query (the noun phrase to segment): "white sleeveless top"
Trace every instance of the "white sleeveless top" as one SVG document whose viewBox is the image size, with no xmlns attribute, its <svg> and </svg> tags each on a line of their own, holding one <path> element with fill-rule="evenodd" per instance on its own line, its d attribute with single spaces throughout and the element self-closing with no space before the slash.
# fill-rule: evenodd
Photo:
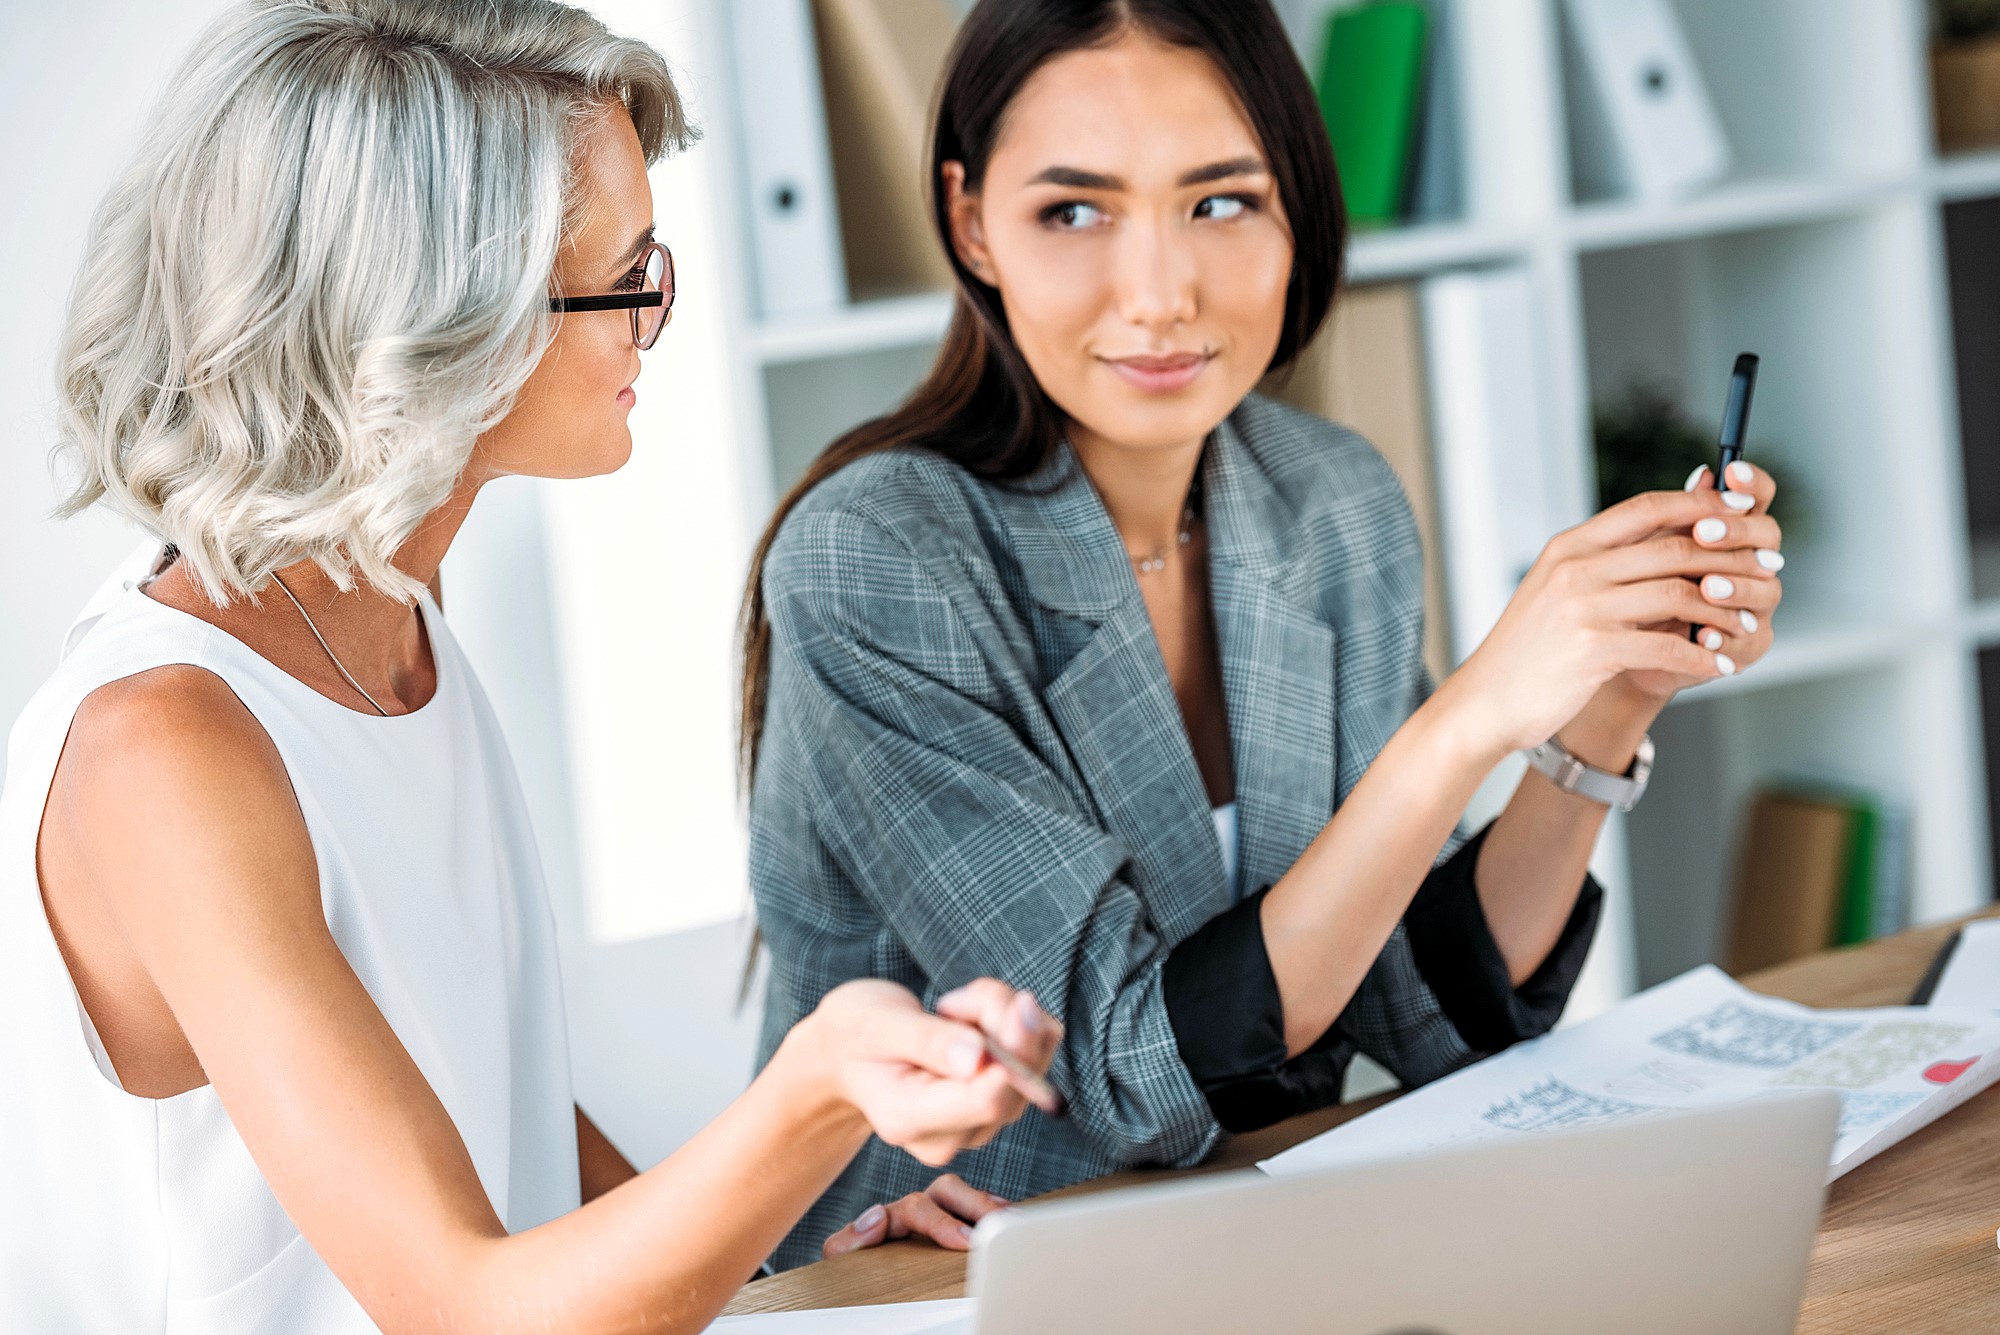
<svg viewBox="0 0 2000 1335">
<path fill-rule="evenodd" d="M 283 1212 L 209 1086 L 157 1101 L 126 1094 L 93 1052 L 94 1040 L 46 918 L 36 875 L 36 837 L 52 776 L 76 707 L 95 687 L 160 665 L 193 664 L 221 677 L 268 733 L 285 763 L 315 849 L 324 915 L 338 946 L 454 1121 L 497 1214 L 511 1232 L 529 1228 L 578 1207 L 579 1188 L 571 1080 L 553 920 L 518 780 L 493 711 L 433 602 L 421 602 L 438 673 L 435 698 L 411 714 L 383 717 L 347 710 L 284 673 L 226 633 L 132 589 L 114 590 L 101 617 L 72 631 L 65 658 L 13 728 L 0 810 L 0 1150 L 0 1329 L 27 1331 L 347 1335 L 376 1329 Z"/>
<path fill-rule="evenodd" d="M 1239 901 L 1244 897 L 1240 878 L 1237 825 L 1237 803 L 1233 802 L 1212 808 L 1212 818 L 1221 852 L 1224 871 L 1234 899 Z"/>
</svg>

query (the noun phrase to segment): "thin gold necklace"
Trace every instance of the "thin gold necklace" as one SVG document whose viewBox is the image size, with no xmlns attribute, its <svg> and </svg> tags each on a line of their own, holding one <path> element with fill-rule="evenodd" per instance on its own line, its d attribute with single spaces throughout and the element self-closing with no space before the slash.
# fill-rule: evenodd
<svg viewBox="0 0 2000 1335">
<path fill-rule="evenodd" d="M 354 677 L 344 666 L 303 606 L 279 575 L 274 570 L 272 578 L 301 614 L 313 635 L 343 678 L 357 692 L 382 716 L 389 717 L 389 713 Z"/>
</svg>

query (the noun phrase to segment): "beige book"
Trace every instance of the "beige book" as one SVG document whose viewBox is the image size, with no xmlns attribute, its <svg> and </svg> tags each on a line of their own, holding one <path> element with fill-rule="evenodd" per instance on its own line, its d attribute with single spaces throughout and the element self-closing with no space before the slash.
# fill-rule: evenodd
<svg viewBox="0 0 2000 1335">
<path fill-rule="evenodd" d="M 1425 658 L 1434 678 L 1441 681 L 1451 664 L 1443 557 L 1437 512 L 1417 295 L 1413 286 L 1400 284 L 1349 288 L 1337 297 L 1331 319 L 1286 375 L 1269 379 L 1264 391 L 1295 406 L 1360 432 L 1386 457 L 1410 499 L 1423 548 L 1426 577 L 1425 618 Z"/>
<path fill-rule="evenodd" d="M 1742 832 L 1725 934 L 1724 965 L 1735 976 L 1828 948 L 1834 938 L 1852 832 L 1854 809 L 1834 802 L 1768 791 L 1754 796 Z"/>
<path fill-rule="evenodd" d="M 864 298 L 951 287 L 952 275 L 931 222 L 926 184 L 928 137 L 935 93 L 959 19 L 949 0 L 814 0 L 813 9 L 845 259 L 852 295 Z"/>
</svg>

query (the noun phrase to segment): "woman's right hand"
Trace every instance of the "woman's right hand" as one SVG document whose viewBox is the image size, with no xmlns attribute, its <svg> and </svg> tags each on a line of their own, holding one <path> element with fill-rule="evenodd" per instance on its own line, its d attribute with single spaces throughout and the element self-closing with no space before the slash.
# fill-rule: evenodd
<svg viewBox="0 0 2000 1335">
<path fill-rule="evenodd" d="M 1735 493 L 1704 489 L 1644 493 L 1613 506 L 1553 538 L 1524 578 L 1494 628 L 1461 668 L 1438 689 L 1439 702 L 1453 704 L 1478 741 L 1496 754 L 1537 746 L 1577 715 L 1603 685 L 1625 671 L 1662 672 L 1702 681 L 1732 673 L 1739 665 L 1688 640 L 1687 625 L 1714 626 L 1728 636 L 1741 633 L 1740 612 L 1706 599 L 1695 581 L 1719 573 L 1747 588 L 1776 580 L 1755 554 L 1779 546 L 1780 532 L 1769 515 L 1744 513 L 1724 498 Z M 1697 537 L 1694 526 L 1711 517 L 1723 521 L 1717 537 Z"/>
<path fill-rule="evenodd" d="M 1063 1027 L 1027 994 L 994 979 L 980 979 L 939 999 L 937 1015 L 929 1014 L 907 989 L 884 980 L 858 979 L 831 990 L 808 1020 L 841 1096 L 864 1116 L 877 1136 L 931 1166 L 943 1167 L 961 1150 L 981 1146 L 1022 1112 L 1028 1100 L 1005 1068 L 988 1057 L 980 1034 L 987 1033 L 1038 1074 L 1046 1071 L 1062 1038 Z"/>
</svg>

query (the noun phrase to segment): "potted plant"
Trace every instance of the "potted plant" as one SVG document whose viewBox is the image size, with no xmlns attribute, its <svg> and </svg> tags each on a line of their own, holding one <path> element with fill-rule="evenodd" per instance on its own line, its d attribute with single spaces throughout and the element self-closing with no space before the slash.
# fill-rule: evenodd
<svg viewBox="0 0 2000 1335">
<path fill-rule="evenodd" d="M 1701 425 L 1680 408 L 1677 395 L 1665 384 L 1640 378 L 1629 383 L 1616 397 L 1596 405 L 1592 419 L 1600 508 L 1605 508 L 1644 491 L 1679 489 L 1695 467 L 1705 464 L 1712 468 L 1716 457 L 1715 428 Z M 1805 537 L 1810 527 L 1807 502 L 1793 469 L 1786 468 L 1768 443 L 1752 441 L 1744 453 L 1779 482 L 1779 493 L 1770 512 L 1785 525 L 1787 541 Z"/>
<path fill-rule="evenodd" d="M 2000 0 L 1931 0 L 1933 28 L 1932 79 L 1939 150 L 1949 153 L 2000 145 Z"/>
</svg>

